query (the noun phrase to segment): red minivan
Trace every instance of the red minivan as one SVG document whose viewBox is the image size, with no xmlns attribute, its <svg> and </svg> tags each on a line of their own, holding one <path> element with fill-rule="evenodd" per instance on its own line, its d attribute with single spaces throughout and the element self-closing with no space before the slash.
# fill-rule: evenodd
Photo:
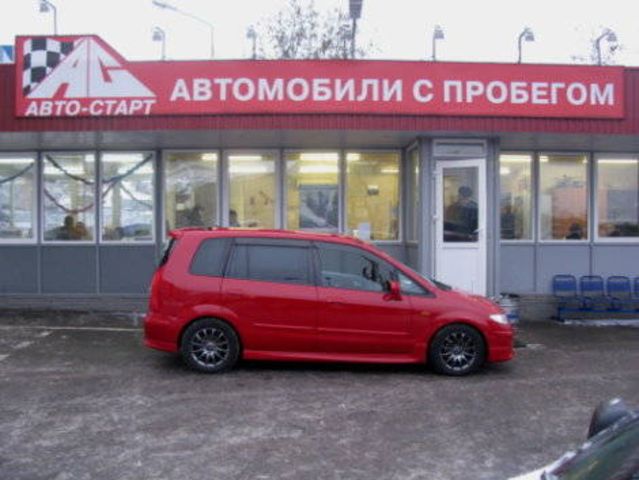
<svg viewBox="0 0 639 480">
<path fill-rule="evenodd" d="M 239 359 L 264 360 L 403 363 L 427 363 L 437 372 L 452 375 L 463 375 L 475 371 L 485 362 L 507 361 L 513 357 L 513 329 L 498 306 L 485 298 L 460 292 L 438 282 L 423 277 L 370 244 L 347 236 L 276 230 L 215 229 L 183 229 L 170 232 L 171 239 L 152 281 L 149 310 L 145 320 L 145 343 L 148 347 L 180 354 L 188 366 L 203 372 L 221 372 L 234 366 Z"/>
</svg>

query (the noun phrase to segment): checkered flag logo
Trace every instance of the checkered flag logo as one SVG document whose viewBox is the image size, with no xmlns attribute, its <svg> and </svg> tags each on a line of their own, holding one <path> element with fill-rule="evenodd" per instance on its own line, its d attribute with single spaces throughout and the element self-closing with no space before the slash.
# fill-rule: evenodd
<svg viewBox="0 0 639 480">
<path fill-rule="evenodd" d="M 46 38 L 33 38 L 28 40 L 24 43 L 23 60 L 23 95 L 27 96 L 74 48 L 74 41 L 62 41 Z"/>
</svg>

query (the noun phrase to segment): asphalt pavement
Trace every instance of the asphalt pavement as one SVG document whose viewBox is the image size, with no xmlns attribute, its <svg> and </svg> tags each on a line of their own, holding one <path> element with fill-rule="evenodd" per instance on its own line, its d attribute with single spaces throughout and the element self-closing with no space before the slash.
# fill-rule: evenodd
<svg viewBox="0 0 639 480">
<path fill-rule="evenodd" d="M 535 321 L 521 326 L 518 338 L 525 344 L 513 362 L 489 366 L 469 378 L 445 378 L 419 366 L 401 366 L 243 362 L 234 372 L 210 376 L 187 371 L 175 356 L 143 348 L 139 316 L 57 312 L 0 312 L 0 480 L 148 479 L 435 479 L 503 479 L 544 465 L 584 440 L 593 407 L 602 400 L 621 395 L 632 406 L 639 407 L 639 328 L 570 326 Z"/>
</svg>

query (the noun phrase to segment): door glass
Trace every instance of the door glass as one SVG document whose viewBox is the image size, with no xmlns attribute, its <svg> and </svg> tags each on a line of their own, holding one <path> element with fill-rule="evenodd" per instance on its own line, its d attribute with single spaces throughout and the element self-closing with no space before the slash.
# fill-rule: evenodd
<svg viewBox="0 0 639 480">
<path fill-rule="evenodd" d="M 384 263 L 372 259 L 360 253 L 356 249 L 321 245 L 319 249 L 321 280 L 322 286 L 327 287 L 358 290 L 375 291 L 380 292 L 386 290 L 386 284 L 390 277 L 390 268 Z"/>
<path fill-rule="evenodd" d="M 444 208 L 443 229 L 443 241 L 448 242 L 478 242 L 478 204 L 477 200 L 478 182 L 478 171 L 476 167 L 443 168 L 443 204 Z"/>
<path fill-rule="evenodd" d="M 231 278 L 246 279 L 281 283 L 304 284 L 311 284 L 308 255 L 308 248 L 264 245 L 236 245 L 226 276 Z"/>
</svg>

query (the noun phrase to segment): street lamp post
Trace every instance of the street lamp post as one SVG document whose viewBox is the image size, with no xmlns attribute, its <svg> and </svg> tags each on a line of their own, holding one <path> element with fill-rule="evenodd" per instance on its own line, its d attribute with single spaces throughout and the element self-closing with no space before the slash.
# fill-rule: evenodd
<svg viewBox="0 0 639 480">
<path fill-rule="evenodd" d="M 256 58 L 256 44 L 257 34 L 255 29 L 252 25 L 247 29 L 246 38 L 252 41 L 252 59 L 255 60 Z"/>
<path fill-rule="evenodd" d="M 535 41 L 535 37 L 533 31 L 529 27 L 525 27 L 523 31 L 519 34 L 518 41 L 518 63 L 522 63 L 522 45 L 523 41 L 530 42 Z"/>
<path fill-rule="evenodd" d="M 441 40 L 445 39 L 445 37 L 443 29 L 438 25 L 436 25 L 433 32 L 432 39 L 432 62 L 437 62 L 436 51 L 437 40 Z"/>
<path fill-rule="evenodd" d="M 39 11 L 42 13 L 47 13 L 51 10 L 53 15 L 54 31 L 54 35 L 58 35 L 57 14 L 57 9 L 55 5 L 51 1 L 47 0 L 40 0 L 39 7 Z"/>
<path fill-rule="evenodd" d="M 353 60 L 355 58 L 356 46 L 356 41 L 357 21 L 361 16 L 363 0 L 349 0 L 349 15 L 352 21 L 351 44 L 351 49 L 350 56 Z"/>
<path fill-rule="evenodd" d="M 161 58 L 163 61 L 166 60 L 166 33 L 162 28 L 155 26 L 152 31 L 152 40 L 155 42 L 161 42 Z"/>
<path fill-rule="evenodd" d="M 188 12 L 182 10 L 166 2 L 159 0 L 152 0 L 152 4 L 160 8 L 170 10 L 180 14 L 207 26 L 210 31 L 210 58 L 213 59 L 215 55 L 214 44 L 214 28 L 213 24 L 202 18 Z"/>
<path fill-rule="evenodd" d="M 610 43 L 617 43 L 617 36 L 612 30 L 607 28 L 595 41 L 597 53 L 598 65 L 602 65 L 601 41 L 605 38 Z"/>
</svg>

